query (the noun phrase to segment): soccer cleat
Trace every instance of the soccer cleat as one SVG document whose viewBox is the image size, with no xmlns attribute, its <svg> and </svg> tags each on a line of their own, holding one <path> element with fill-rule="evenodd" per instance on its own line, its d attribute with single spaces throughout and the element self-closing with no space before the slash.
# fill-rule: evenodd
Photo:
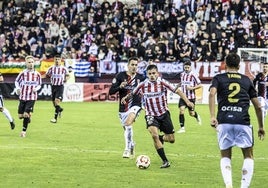
<svg viewBox="0 0 268 188">
<path fill-rule="evenodd" d="M 53 118 L 53 119 L 50 120 L 51 123 L 57 123 L 57 120 Z"/>
<path fill-rule="evenodd" d="M 202 121 L 200 115 L 198 113 L 197 117 L 197 121 L 199 125 L 202 125 Z"/>
<path fill-rule="evenodd" d="M 23 131 L 20 133 L 20 137 L 24 138 L 25 136 L 26 138 L 26 133 L 27 132 Z"/>
<path fill-rule="evenodd" d="M 129 150 L 124 150 L 123 155 L 122 157 L 125 158 L 129 158 L 131 153 L 130 152 Z"/>
<path fill-rule="evenodd" d="M 185 133 L 186 132 L 184 127 L 182 127 L 176 132 L 179 133 Z"/>
<path fill-rule="evenodd" d="M 14 119 L 11 123 L 10 121 L 10 126 L 12 130 L 16 127 L 15 126 Z"/>
<path fill-rule="evenodd" d="M 61 114 L 63 110 L 63 108 L 60 108 L 58 112 L 58 117 L 61 118 Z"/>
<path fill-rule="evenodd" d="M 170 167 L 170 165 L 169 161 L 163 161 L 163 164 L 159 167 L 162 168 L 166 168 Z"/>
</svg>

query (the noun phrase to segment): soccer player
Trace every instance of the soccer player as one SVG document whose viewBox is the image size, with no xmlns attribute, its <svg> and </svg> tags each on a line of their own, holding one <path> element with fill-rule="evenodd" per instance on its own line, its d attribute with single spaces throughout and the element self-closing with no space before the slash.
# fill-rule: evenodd
<svg viewBox="0 0 268 188">
<path fill-rule="evenodd" d="M 0 72 L 0 87 L 1 85 L 0 90 L 0 110 L 8 120 L 10 122 L 10 126 L 12 130 L 15 128 L 15 124 L 14 119 L 11 115 L 9 111 L 5 106 L 4 108 L 4 102 L 1 87 L 2 89 L 3 84 L 2 86 L 2 82 L 4 82 L 4 79 L 2 74 Z"/>
<path fill-rule="evenodd" d="M 19 73 L 19 74 L 15 80 L 16 92 L 19 96 L 19 98 L 18 115 L 19 119 L 23 119 L 23 124 L 22 131 L 20 134 L 21 137 L 26 137 L 26 133 L 28 126 L 28 125 L 31 121 L 31 115 L 34 109 L 35 102 L 37 99 L 38 94 L 37 91 L 41 88 L 42 80 L 40 73 L 34 69 L 34 58 L 31 56 L 27 56 L 25 57 L 26 69 Z"/>
<path fill-rule="evenodd" d="M 262 110 L 263 120 L 266 117 L 268 108 L 268 63 L 264 62 L 266 63 L 262 63 L 262 72 L 258 73 L 255 77 L 253 81 L 254 87 L 256 88 L 257 86 L 258 99 L 261 104 L 262 108 Z"/>
<path fill-rule="evenodd" d="M 121 104 L 119 100 L 119 117 L 124 130 L 125 150 L 124 148 L 123 157 L 124 158 L 134 157 L 134 146 L 135 144 L 133 138 L 133 129 L 132 125 L 139 113 L 141 109 L 141 98 L 139 95 L 135 95 L 132 100 L 129 101 L 125 104 Z M 137 73 L 138 62 L 138 58 L 134 57 L 133 57 L 128 60 L 128 69 L 129 70 L 118 73 L 114 79 L 112 80 L 112 84 L 110 90 L 109 88 L 109 93 L 110 95 L 114 94 L 118 92 L 120 100 L 133 90 L 133 88 L 137 86 L 140 82 L 144 80 L 146 78 L 141 74 Z"/>
<path fill-rule="evenodd" d="M 227 188 L 232 188 L 232 167 L 231 163 L 232 149 L 235 146 L 241 148 L 243 154 L 244 160 L 242 168 L 241 188 L 249 187 L 252 179 L 254 166 L 253 153 L 253 146 L 254 142 L 253 137 L 253 127 L 250 123 L 250 117 L 249 113 L 250 101 L 252 102 L 255 110 L 258 122 L 258 136 L 262 141 L 265 135 L 261 106 L 257 98 L 257 93 L 251 80 L 246 76 L 239 73 L 238 72 L 240 64 L 240 57 L 234 53 L 230 53 L 225 57 L 226 69 L 226 73 L 216 75 L 212 80 L 209 92 L 209 100 L 210 120 L 211 126 L 217 130 L 218 142 L 221 155 L 220 166 L 224 182 Z M 218 108 L 217 116 L 215 115 L 216 107 L 215 101 L 217 96 Z"/>
<path fill-rule="evenodd" d="M 195 90 L 202 87 L 201 82 L 197 75 L 194 74 L 191 68 L 191 62 L 190 60 L 186 60 L 184 63 L 183 68 L 184 66 L 184 72 L 181 73 L 180 78 L 181 79 L 180 82 L 181 89 L 182 91 L 193 104 L 195 104 L 196 99 L 196 95 Z M 196 106 L 192 107 L 187 106 L 187 105 L 183 99 L 180 99 L 179 102 L 178 107 L 179 105 L 179 117 L 180 129 L 176 132 L 180 133 L 184 133 L 185 131 L 185 119 L 184 112 L 185 114 L 185 109 L 188 108 L 189 114 L 191 116 L 196 118 L 196 119 L 200 126 L 201 124 L 201 120 L 200 115 L 195 111 L 195 107 Z"/>
<path fill-rule="evenodd" d="M 59 117 L 61 117 L 61 112 L 62 114 L 63 109 L 60 105 L 61 100 L 62 102 L 64 89 L 64 84 L 69 78 L 69 73 L 67 68 L 61 64 L 62 59 L 60 55 L 56 55 L 54 58 L 54 62 L 55 64 L 48 68 L 47 72 L 46 73 L 46 77 L 50 78 L 52 86 L 52 102 L 55 109 L 54 116 L 54 118 L 49 121 L 52 123 L 57 123 L 58 116 Z"/>
<path fill-rule="evenodd" d="M 158 67 L 154 64 L 150 64 L 146 70 L 148 79 L 141 83 L 129 94 L 121 100 L 121 104 L 126 104 L 127 101 L 132 99 L 135 95 L 142 95 L 143 97 L 145 108 L 145 116 L 147 128 L 151 135 L 154 143 L 155 148 L 163 163 L 159 168 L 166 168 L 170 167 L 170 163 L 166 156 L 163 146 L 163 143 L 166 142 L 175 143 L 174 131 L 174 127 L 170 115 L 167 102 L 167 89 L 179 95 L 186 102 L 188 106 L 193 107 L 193 103 L 190 102 L 182 91 L 178 88 L 173 86 L 166 80 L 160 77 L 159 78 Z M 164 135 L 159 135 L 159 131 L 164 133 Z"/>
</svg>

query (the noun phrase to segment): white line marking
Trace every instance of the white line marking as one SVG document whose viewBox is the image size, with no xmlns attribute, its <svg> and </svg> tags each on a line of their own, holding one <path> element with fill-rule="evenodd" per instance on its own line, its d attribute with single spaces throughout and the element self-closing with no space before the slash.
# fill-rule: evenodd
<svg viewBox="0 0 268 188">
<path fill-rule="evenodd" d="M 109 150 L 95 150 L 80 148 L 72 148 L 54 147 L 47 147 L 29 146 L 22 146 L 11 145 L 7 146 L 0 146 L 0 149 L 11 149 L 18 150 L 29 149 L 33 150 L 34 149 L 38 150 L 42 150 L 61 151 L 78 153 L 82 152 L 85 153 L 108 153 L 121 154 L 121 151 Z M 219 159 L 219 155 L 207 155 L 189 154 L 183 154 L 167 153 L 167 156 L 179 157 L 179 156 L 195 158 L 204 158 L 202 157 L 211 158 Z M 258 160 L 268 160 L 268 158 L 266 157 L 256 157 L 253 159 Z M 232 158 L 236 158 L 236 157 L 232 157 Z M 237 157 L 237 158 L 241 158 L 239 157 Z"/>
</svg>

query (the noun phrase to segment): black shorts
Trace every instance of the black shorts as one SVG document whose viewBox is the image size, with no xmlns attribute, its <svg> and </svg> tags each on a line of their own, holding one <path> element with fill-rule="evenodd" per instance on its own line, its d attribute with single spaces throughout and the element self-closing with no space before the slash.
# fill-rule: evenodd
<svg viewBox="0 0 268 188">
<path fill-rule="evenodd" d="M 58 99 L 62 100 L 63 99 L 64 85 L 52 85 L 52 101 L 56 100 L 54 99 Z"/>
<path fill-rule="evenodd" d="M 170 113 L 168 110 L 167 112 L 160 116 L 148 116 L 150 115 L 145 116 L 145 117 L 147 128 L 151 126 L 153 126 L 158 127 L 160 131 L 165 133 L 166 134 L 173 134 L 174 132 L 174 128 L 173 124 L 171 120 Z"/>
<path fill-rule="evenodd" d="M 28 113 L 33 112 L 34 108 L 35 100 L 23 101 L 25 100 L 21 100 L 19 101 L 18 114 L 24 114 L 22 113 L 26 112 Z"/>
<path fill-rule="evenodd" d="M 194 111 L 194 108 L 189 108 L 191 107 L 187 106 L 186 102 L 182 99 L 180 97 L 178 107 L 185 106 L 191 111 Z M 189 101 L 193 103 L 194 105 L 196 100 L 197 99 L 189 99 Z"/>
</svg>

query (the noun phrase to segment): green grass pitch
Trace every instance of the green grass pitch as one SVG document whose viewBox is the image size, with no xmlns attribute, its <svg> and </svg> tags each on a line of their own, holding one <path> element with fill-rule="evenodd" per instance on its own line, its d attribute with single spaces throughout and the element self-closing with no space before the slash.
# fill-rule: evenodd
<svg viewBox="0 0 268 188">
<path fill-rule="evenodd" d="M 5 104 L 15 118 L 16 128 L 12 131 L 6 118 L 1 114 L 0 119 L 0 187 L 7 188 L 95 188 L 170 188 L 174 187 L 189 188 L 223 188 L 224 186 L 219 167 L 219 161 L 220 157 L 216 139 L 216 132 L 209 125 L 209 112 L 208 105 L 197 105 L 196 110 L 201 114 L 203 125 L 199 126 L 193 118 L 186 114 L 186 133 L 182 134 L 175 133 L 176 140 L 174 144 L 164 143 L 165 151 L 171 163 L 171 167 L 167 169 L 160 169 L 161 161 L 156 152 L 151 138 L 145 127 L 144 114 L 143 110 L 134 125 L 134 136 L 136 144 L 136 156 L 142 154 L 148 155 L 151 159 L 151 166 L 145 170 L 138 169 L 135 165 L 135 159 L 122 159 L 122 153 L 124 148 L 123 131 L 118 118 L 118 104 L 109 102 L 75 103 L 62 103 L 64 111 L 57 124 L 52 124 L 48 121 L 53 117 L 53 110 L 51 101 L 37 101 L 31 123 L 28 129 L 26 138 L 19 137 L 22 125 L 22 121 L 17 118 L 17 109 L 18 101 L 6 100 Z M 251 107 L 252 123 L 255 127 L 255 173 L 252 181 L 251 188 L 263 188 L 268 187 L 268 140 L 259 141 L 256 134 L 257 126 L 255 115 Z M 236 148 L 233 151 L 233 180 L 234 188 L 239 187 L 242 161 L 242 155 L 240 150 Z M 179 128 L 178 123 L 178 110 L 176 104 L 170 104 L 170 110 L 176 132 Z"/>
</svg>

